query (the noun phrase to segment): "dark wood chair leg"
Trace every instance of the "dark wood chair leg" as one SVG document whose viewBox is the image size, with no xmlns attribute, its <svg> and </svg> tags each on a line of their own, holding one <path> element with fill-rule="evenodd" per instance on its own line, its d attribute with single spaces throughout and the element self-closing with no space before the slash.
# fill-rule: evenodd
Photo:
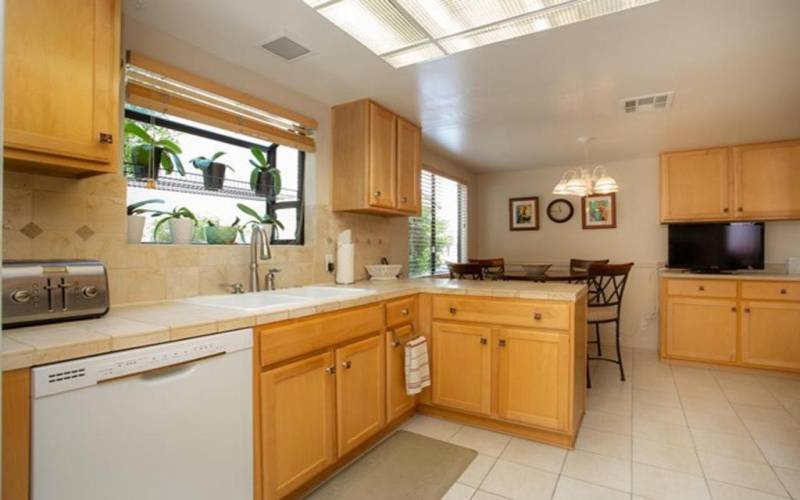
<svg viewBox="0 0 800 500">
<path fill-rule="evenodd" d="M 602 351 L 600 339 L 600 325 L 599 323 L 595 323 L 596 339 L 597 343 L 597 347 L 598 357 L 602 357 Z"/>
<path fill-rule="evenodd" d="M 591 389 L 592 388 L 590 372 L 589 363 L 588 357 L 587 359 L 586 370 L 587 388 Z"/>
<path fill-rule="evenodd" d="M 616 329 L 616 346 L 617 358 L 620 370 L 621 381 L 626 381 L 624 370 L 623 363 L 621 355 L 620 340 L 620 320 L 615 321 Z"/>
</svg>

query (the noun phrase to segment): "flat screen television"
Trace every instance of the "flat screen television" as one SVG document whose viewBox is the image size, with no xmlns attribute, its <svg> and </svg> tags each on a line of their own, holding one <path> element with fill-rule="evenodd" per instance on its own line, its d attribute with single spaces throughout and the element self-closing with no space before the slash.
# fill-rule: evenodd
<svg viewBox="0 0 800 500">
<path fill-rule="evenodd" d="M 746 269 L 764 269 L 764 223 L 705 223 L 703 224 L 670 224 L 668 231 L 668 268 L 684 268 L 699 272 L 716 272 Z"/>
</svg>

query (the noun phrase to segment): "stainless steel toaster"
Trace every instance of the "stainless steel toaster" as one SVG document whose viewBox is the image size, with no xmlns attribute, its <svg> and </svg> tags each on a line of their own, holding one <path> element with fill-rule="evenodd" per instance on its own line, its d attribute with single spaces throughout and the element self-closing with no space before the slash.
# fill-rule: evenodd
<svg viewBox="0 0 800 500">
<path fill-rule="evenodd" d="M 106 267 L 101 262 L 93 260 L 4 260 L 2 267 L 2 327 L 18 326 L 103 316 L 109 311 L 109 297 Z"/>
</svg>

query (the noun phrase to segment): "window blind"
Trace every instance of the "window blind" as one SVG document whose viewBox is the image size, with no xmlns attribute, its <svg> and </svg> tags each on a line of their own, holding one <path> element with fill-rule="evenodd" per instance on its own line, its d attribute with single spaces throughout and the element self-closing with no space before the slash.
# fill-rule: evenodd
<svg viewBox="0 0 800 500">
<path fill-rule="evenodd" d="M 409 276 L 423 276 L 447 273 L 447 262 L 465 261 L 467 257 L 467 186 L 451 179 L 423 170 L 421 174 L 421 216 L 409 219 Z"/>
</svg>

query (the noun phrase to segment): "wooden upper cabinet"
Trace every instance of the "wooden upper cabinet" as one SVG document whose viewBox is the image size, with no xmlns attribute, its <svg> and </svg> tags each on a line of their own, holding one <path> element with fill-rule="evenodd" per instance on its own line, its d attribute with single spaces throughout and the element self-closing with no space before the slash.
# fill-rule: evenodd
<svg viewBox="0 0 800 500">
<path fill-rule="evenodd" d="M 731 202 L 732 176 L 729 161 L 729 148 L 715 148 L 705 150 L 669 153 L 662 153 L 661 158 L 661 222 L 670 222 L 706 220 L 724 220 L 732 217 Z"/>
<path fill-rule="evenodd" d="M 733 163 L 735 171 L 735 193 L 736 217 L 744 219 L 800 219 L 800 140 L 733 147 Z"/>
<path fill-rule="evenodd" d="M 387 215 L 410 215 L 419 213 L 419 188 L 421 164 L 421 135 L 419 127 L 372 101 L 366 99 L 333 107 L 333 210 Z"/>
<path fill-rule="evenodd" d="M 431 362 L 433 391 L 432 400 L 434 404 L 460 410 L 489 415 L 491 411 L 491 327 L 435 322 L 433 326 L 433 358 Z"/>
<path fill-rule="evenodd" d="M 571 353 L 570 336 L 565 333 L 520 329 L 500 329 L 496 337 L 496 346 L 498 353 L 498 411 L 501 418 L 538 426 L 554 430 L 567 430 L 569 414 L 570 362 Z"/>
<path fill-rule="evenodd" d="M 349 344 L 336 350 L 335 356 L 337 368 L 337 428 L 338 456 L 340 457 L 358 446 L 383 428 L 385 421 L 385 383 L 383 337 L 377 335 L 361 341 Z"/>
<path fill-rule="evenodd" d="M 421 209 L 420 192 L 421 148 L 421 129 L 405 119 L 399 118 L 397 122 L 397 171 L 398 187 L 397 206 L 399 210 L 413 214 L 419 214 Z"/>
<path fill-rule="evenodd" d="M 119 135 L 118 105 L 120 62 L 119 46 L 120 32 L 120 2 L 113 0 L 75 0 L 67 2 L 57 2 L 38 0 L 9 0 L 6 4 L 4 154 L 7 166 L 19 170 L 33 170 L 57 175 L 82 176 L 115 171 L 118 145 L 122 139 Z"/>
</svg>

